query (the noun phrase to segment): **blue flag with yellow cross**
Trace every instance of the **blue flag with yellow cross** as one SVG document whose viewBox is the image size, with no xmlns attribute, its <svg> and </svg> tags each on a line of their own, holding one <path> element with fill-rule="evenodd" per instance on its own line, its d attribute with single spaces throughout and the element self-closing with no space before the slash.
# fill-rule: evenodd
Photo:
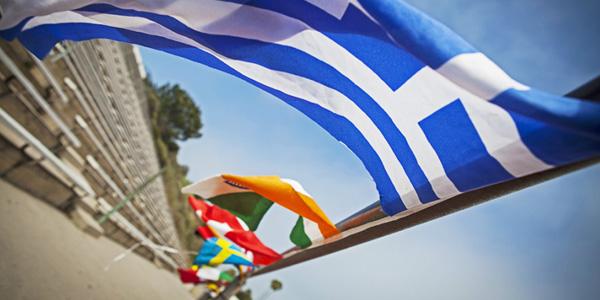
<svg viewBox="0 0 600 300">
<path fill-rule="evenodd" d="M 209 238 L 204 243 L 194 261 L 194 265 L 205 265 L 216 266 L 222 264 L 244 265 L 253 266 L 252 260 L 244 254 L 241 248 L 235 245 L 230 242 L 220 238 Z"/>
</svg>

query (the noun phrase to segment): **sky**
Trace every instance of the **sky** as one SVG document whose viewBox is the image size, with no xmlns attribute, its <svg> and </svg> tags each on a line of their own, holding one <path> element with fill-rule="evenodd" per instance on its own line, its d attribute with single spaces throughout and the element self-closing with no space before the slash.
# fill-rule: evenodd
<svg viewBox="0 0 600 300">
<path fill-rule="evenodd" d="M 600 164 L 427 223 L 321 258 L 252 279 L 248 283 L 256 299 L 267 290 L 271 279 L 276 278 L 283 282 L 283 288 L 268 299 L 520 299 L 596 299 L 600 291 L 600 235 L 597 229 L 600 225 Z M 303 115 L 272 96 L 234 77 L 186 60 L 148 49 L 141 49 L 144 63 L 153 80 L 159 83 L 178 83 L 190 93 L 202 110 L 203 138 L 182 142 L 179 161 L 190 167 L 189 178 L 194 181 L 219 173 L 247 175 L 277 175 L 298 180 L 317 201 L 335 223 L 378 199 L 374 184 L 360 162 L 348 149 Z M 467 1 L 413 0 L 408 2 L 450 27 L 488 56 L 516 79 L 530 86 L 557 94 L 564 94 L 600 74 L 600 1 L 584 1 L 539 0 Z M 282 252 L 291 246 L 288 236 L 296 217 L 274 205 L 256 233 L 270 246 Z"/>
</svg>

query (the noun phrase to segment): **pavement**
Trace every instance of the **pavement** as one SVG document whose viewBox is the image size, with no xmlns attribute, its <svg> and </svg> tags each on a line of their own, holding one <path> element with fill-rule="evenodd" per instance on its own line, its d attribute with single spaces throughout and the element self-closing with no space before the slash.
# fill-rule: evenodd
<svg viewBox="0 0 600 300">
<path fill-rule="evenodd" d="M 95 238 L 78 229 L 63 213 L 4 181 L 0 180 L 0 299 L 144 299 L 193 299 L 191 295 L 174 274 L 158 268 L 152 263 L 134 254 L 129 255 L 111 266 L 107 272 L 103 270 L 115 257 L 127 249 L 104 237 Z"/>
</svg>

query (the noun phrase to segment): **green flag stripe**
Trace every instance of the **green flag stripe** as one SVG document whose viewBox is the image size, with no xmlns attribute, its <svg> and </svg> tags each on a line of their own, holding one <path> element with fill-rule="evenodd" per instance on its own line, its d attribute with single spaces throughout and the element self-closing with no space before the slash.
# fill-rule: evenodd
<svg viewBox="0 0 600 300">
<path fill-rule="evenodd" d="M 306 233 L 305 234 L 304 226 L 303 217 L 300 216 L 290 234 L 290 238 L 292 242 L 296 245 L 301 248 L 306 248 L 312 245 L 312 243 L 310 239 Z"/>
<path fill-rule="evenodd" d="M 234 278 L 233 277 L 232 275 L 227 272 L 221 272 L 219 278 L 220 281 L 232 282 Z"/>
<path fill-rule="evenodd" d="M 253 192 L 244 192 L 242 193 L 234 193 L 222 195 L 207 199 L 212 203 L 220 207 L 229 211 L 244 221 L 250 229 L 251 231 L 255 231 L 264 216 L 273 204 L 273 202 Z"/>
</svg>

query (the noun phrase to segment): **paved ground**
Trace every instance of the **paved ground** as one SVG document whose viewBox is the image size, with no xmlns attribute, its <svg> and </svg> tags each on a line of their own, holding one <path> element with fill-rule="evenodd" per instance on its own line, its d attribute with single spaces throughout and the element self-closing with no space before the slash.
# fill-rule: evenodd
<svg viewBox="0 0 600 300">
<path fill-rule="evenodd" d="M 103 268 L 117 255 L 124 251 L 123 247 L 103 237 L 96 239 L 84 233 L 77 228 L 59 211 L 0 180 L 0 299 L 181 299 L 192 299 L 190 294 L 173 274 L 158 268 L 148 261 L 136 255 L 130 255 L 112 266 L 107 272 Z"/>
</svg>

